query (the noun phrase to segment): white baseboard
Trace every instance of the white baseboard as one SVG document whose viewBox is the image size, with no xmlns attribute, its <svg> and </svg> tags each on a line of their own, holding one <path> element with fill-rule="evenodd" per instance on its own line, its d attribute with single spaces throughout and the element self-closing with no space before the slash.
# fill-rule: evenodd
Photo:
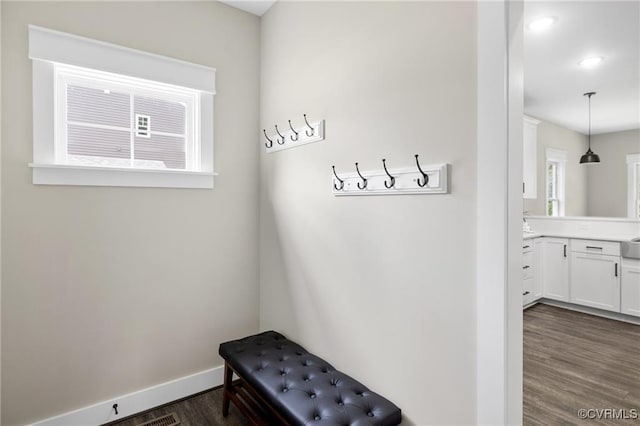
<svg viewBox="0 0 640 426">
<path fill-rule="evenodd" d="M 106 400 L 102 402 L 33 423 L 32 426 L 87 426 L 98 425 L 124 418 L 129 416 L 167 403 L 223 384 L 223 373 L 224 367 L 220 366 L 134 392 Z M 112 406 L 117 403 L 119 415 L 116 415 Z"/>
<path fill-rule="evenodd" d="M 570 303 L 543 298 L 543 299 L 538 300 L 539 303 L 562 308 L 574 311 L 593 315 L 624 322 L 630 323 L 636 325 L 640 325 L 640 318 L 624 314 L 602 310 L 585 306 L 578 305 Z"/>
</svg>

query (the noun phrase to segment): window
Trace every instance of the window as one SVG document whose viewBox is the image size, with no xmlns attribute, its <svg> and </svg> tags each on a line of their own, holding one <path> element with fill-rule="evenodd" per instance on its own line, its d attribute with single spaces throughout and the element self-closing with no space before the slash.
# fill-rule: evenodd
<svg viewBox="0 0 640 426">
<path fill-rule="evenodd" d="M 628 184 L 627 199 L 628 209 L 628 218 L 640 219 L 640 154 L 631 154 L 627 156 Z"/>
<path fill-rule="evenodd" d="M 546 148 L 546 206 L 547 216 L 564 216 L 565 212 L 565 172 L 567 157 L 566 151 L 559 150 L 551 148 Z"/>
<path fill-rule="evenodd" d="M 198 188 L 213 188 L 213 96 L 215 92 L 215 70 L 205 67 L 30 25 L 30 57 L 33 61 L 34 111 L 34 160 L 32 164 L 34 184 L 180 187 Z"/>
</svg>

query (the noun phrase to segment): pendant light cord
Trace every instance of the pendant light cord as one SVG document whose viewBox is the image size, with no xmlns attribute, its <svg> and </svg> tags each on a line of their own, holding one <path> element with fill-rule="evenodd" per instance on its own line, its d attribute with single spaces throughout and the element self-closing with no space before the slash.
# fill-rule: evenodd
<svg viewBox="0 0 640 426">
<path fill-rule="evenodd" d="M 597 93 L 595 92 L 588 92 L 583 95 L 588 97 L 588 144 L 589 148 L 588 149 L 590 153 L 591 148 L 590 144 L 591 140 L 591 97 Z"/>
<path fill-rule="evenodd" d="M 589 110 L 588 115 L 589 119 L 588 128 L 588 142 L 589 150 L 591 149 L 590 145 L 591 137 L 591 98 L 592 94 L 589 94 L 588 99 L 588 108 Z"/>
</svg>

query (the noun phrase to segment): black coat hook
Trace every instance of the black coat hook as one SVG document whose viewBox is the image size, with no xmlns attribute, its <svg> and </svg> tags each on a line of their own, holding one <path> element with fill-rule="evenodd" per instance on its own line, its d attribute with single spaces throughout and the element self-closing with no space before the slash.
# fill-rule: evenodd
<svg viewBox="0 0 640 426">
<path fill-rule="evenodd" d="M 309 137 L 314 135 L 314 128 L 308 123 L 306 114 L 303 114 L 304 118 L 304 120 L 306 124 L 309 128 L 311 130 L 311 134 L 310 135 L 308 131 L 305 131 L 306 135 L 309 136 Z"/>
<path fill-rule="evenodd" d="M 386 179 L 385 178 L 384 184 L 387 189 L 391 189 L 395 184 L 395 177 L 392 176 L 388 171 L 386 165 L 386 160 L 384 159 L 382 160 L 385 173 L 389 176 L 390 180 L 390 183 L 388 184 Z"/>
<path fill-rule="evenodd" d="M 356 162 L 355 164 L 358 175 L 359 175 L 363 182 L 362 187 L 359 181 L 357 184 L 358 188 L 362 190 L 363 190 L 367 187 L 368 181 L 367 179 L 362 176 L 360 172 L 358 167 L 358 163 Z"/>
<path fill-rule="evenodd" d="M 116 415 L 120 414 L 118 412 L 118 405 L 116 402 L 115 405 L 114 403 L 112 407 L 114 410 Z"/>
<path fill-rule="evenodd" d="M 276 133 L 280 136 L 281 140 L 281 141 L 277 139 L 276 138 L 276 142 L 280 145 L 284 144 L 285 143 L 285 139 L 283 135 L 280 133 L 277 125 L 275 125 Z"/>
<path fill-rule="evenodd" d="M 294 138 L 291 134 L 290 137 L 292 141 L 296 141 L 299 139 L 299 135 L 293 127 L 291 123 L 291 120 L 288 120 L 289 126 L 291 130 L 295 135 L 295 140 Z"/>
<path fill-rule="evenodd" d="M 273 145 L 273 140 L 272 140 L 267 136 L 266 131 L 264 128 L 263 131 L 265 138 L 269 141 L 268 145 L 266 142 L 265 145 L 267 148 L 271 148 Z"/>
<path fill-rule="evenodd" d="M 424 181 L 422 183 L 418 177 L 417 183 L 419 187 L 426 187 L 429 181 L 429 177 L 421 168 L 420 164 L 418 160 L 418 154 L 415 154 L 415 156 L 417 167 L 419 171 L 422 175 Z"/>
<path fill-rule="evenodd" d="M 335 181 L 334 184 L 334 188 L 337 190 L 342 190 L 344 187 L 344 180 L 340 179 L 335 170 L 335 166 L 332 166 L 333 172 L 333 173 L 336 178 L 340 183 L 340 187 L 336 186 Z"/>
</svg>

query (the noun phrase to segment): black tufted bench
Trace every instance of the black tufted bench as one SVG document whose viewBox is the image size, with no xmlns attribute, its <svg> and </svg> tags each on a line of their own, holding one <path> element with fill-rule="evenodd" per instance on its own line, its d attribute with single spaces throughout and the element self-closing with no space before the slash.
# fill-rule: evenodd
<svg viewBox="0 0 640 426">
<path fill-rule="evenodd" d="M 401 410 L 385 398 L 371 391 L 359 382 L 334 368 L 330 364 L 273 330 L 242 339 L 220 344 L 219 353 L 225 360 L 225 371 L 223 397 L 223 416 L 228 415 L 230 401 L 256 425 L 349 425 L 353 426 L 376 425 L 398 425 L 401 421 Z M 232 381 L 233 372 L 240 378 L 236 381 Z"/>
</svg>

